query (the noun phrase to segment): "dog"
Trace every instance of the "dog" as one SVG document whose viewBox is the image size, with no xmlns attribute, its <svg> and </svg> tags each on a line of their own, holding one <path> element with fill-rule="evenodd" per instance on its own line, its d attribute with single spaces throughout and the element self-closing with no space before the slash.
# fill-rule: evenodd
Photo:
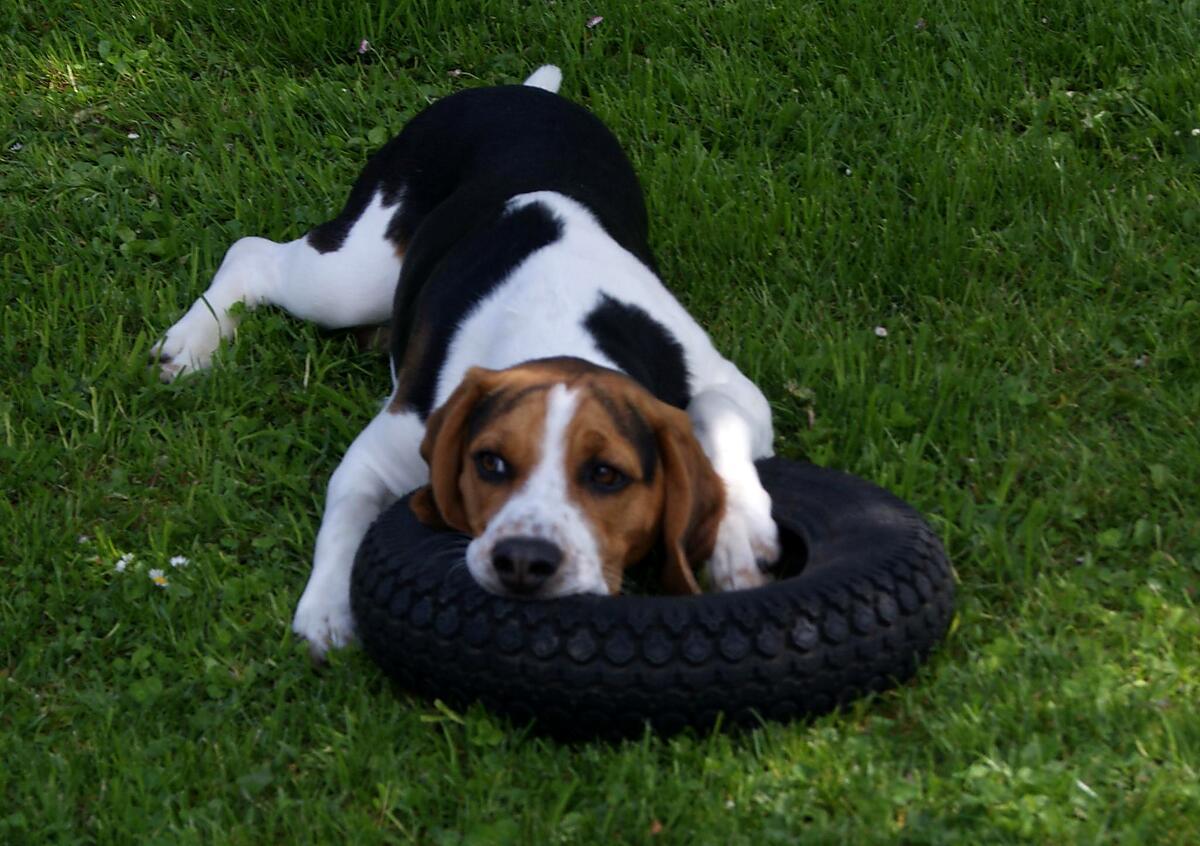
<svg viewBox="0 0 1200 846">
<path fill-rule="evenodd" d="M 673 593 L 697 593 L 696 569 L 707 564 L 709 581 L 719 591 L 760 586 L 781 549 L 769 499 L 753 463 L 772 454 L 771 408 L 760 390 L 713 347 L 709 337 L 660 281 L 647 239 L 648 219 L 640 185 L 617 139 L 590 111 L 559 96 L 561 71 L 546 64 L 520 85 L 463 90 L 431 104 L 368 160 L 339 215 L 287 244 L 249 236 L 232 244 L 206 292 L 150 351 L 164 381 L 208 367 L 221 340 L 232 335 L 242 312 L 267 303 L 331 329 L 390 324 L 391 397 L 346 451 L 329 484 L 310 577 L 292 622 L 318 659 L 355 638 L 348 591 L 353 560 L 369 524 L 389 505 L 412 490 L 411 508 L 422 521 L 471 534 L 466 564 L 478 584 L 495 593 L 533 597 L 618 593 L 625 568 L 657 550 L 663 559 L 662 584 Z"/>
</svg>

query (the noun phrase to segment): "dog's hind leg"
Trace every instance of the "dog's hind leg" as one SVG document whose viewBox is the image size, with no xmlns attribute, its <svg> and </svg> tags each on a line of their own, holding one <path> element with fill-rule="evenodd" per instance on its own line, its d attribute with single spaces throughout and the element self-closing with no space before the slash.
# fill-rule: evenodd
<svg viewBox="0 0 1200 846">
<path fill-rule="evenodd" d="M 168 382 L 185 372 L 207 369 L 221 340 L 233 336 L 242 309 L 249 310 L 263 304 L 279 306 L 295 316 L 330 329 L 386 323 L 390 315 L 394 291 L 402 261 L 402 249 L 389 234 L 389 225 L 401 210 L 403 199 L 397 196 L 390 204 L 385 201 L 386 192 L 380 187 L 359 181 L 341 215 L 297 240 L 281 243 L 258 237 L 242 238 L 231 246 L 207 290 L 151 350 L 152 360 L 159 364 L 161 378 Z"/>
<path fill-rule="evenodd" d="M 207 368 L 221 340 L 234 334 L 241 312 L 263 304 L 273 305 L 330 329 L 382 324 L 390 318 L 403 254 L 424 218 L 453 191 L 461 171 L 470 165 L 462 140 L 457 134 L 460 118 L 449 119 L 444 116 L 428 119 L 418 128 L 420 117 L 369 159 L 338 216 L 294 241 L 282 243 L 254 237 L 240 239 L 228 251 L 208 289 L 150 351 L 164 381 L 170 381 L 185 372 Z M 527 78 L 525 85 L 553 92 L 561 85 L 562 73 L 556 66 L 544 65 Z"/>
</svg>

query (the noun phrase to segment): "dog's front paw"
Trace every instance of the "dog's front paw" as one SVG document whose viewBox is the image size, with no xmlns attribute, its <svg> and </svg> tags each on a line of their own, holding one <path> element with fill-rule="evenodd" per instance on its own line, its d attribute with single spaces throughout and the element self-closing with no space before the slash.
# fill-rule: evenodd
<svg viewBox="0 0 1200 846">
<path fill-rule="evenodd" d="M 206 369 L 211 365 L 212 357 L 218 346 L 223 333 L 221 323 L 203 300 L 198 300 L 184 316 L 169 329 L 164 338 L 153 346 L 149 353 L 151 363 L 158 366 L 160 377 L 164 382 L 170 382 L 184 373 Z"/>
<path fill-rule="evenodd" d="M 356 639 L 354 622 L 349 603 L 348 591 L 344 591 L 335 599 L 336 591 L 328 592 L 306 590 L 297 607 L 291 629 L 308 642 L 310 654 L 315 662 L 323 661 L 328 651 L 349 645 Z"/>
<path fill-rule="evenodd" d="M 780 546 L 778 530 L 772 518 L 770 497 L 760 485 L 756 484 L 739 491 L 728 491 L 725 514 L 719 527 L 715 546 L 708 568 L 713 587 L 721 591 L 743 589 L 761 586 L 771 581 L 767 571 L 780 557 Z"/>
</svg>

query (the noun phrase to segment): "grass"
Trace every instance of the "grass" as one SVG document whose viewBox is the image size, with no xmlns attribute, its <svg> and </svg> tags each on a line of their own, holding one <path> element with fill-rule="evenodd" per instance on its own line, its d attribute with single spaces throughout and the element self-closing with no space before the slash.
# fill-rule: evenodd
<svg viewBox="0 0 1200 846">
<path fill-rule="evenodd" d="M 115 0 L 111 5 L 42 0 L 0 10 L 0 569 L 0 842 L 707 843 L 1194 843 L 1200 834 L 1200 614 L 1200 53 L 1200 3 L 1145 0 L 1031 2 L 765 3 L 410 3 Z M 774 401 L 780 452 L 847 469 L 889 486 L 926 512 L 944 537 L 960 578 L 961 610 L 945 646 L 911 685 L 815 723 L 618 745 L 555 746 L 473 709 L 464 714 L 394 694 L 360 652 L 346 651 L 317 673 L 286 629 L 305 577 L 327 476 L 388 388 L 386 363 L 274 312 L 254 316 L 211 374 L 163 387 L 143 365 L 148 347 L 204 287 L 229 242 L 243 233 L 292 238 L 335 211 L 366 154 L 431 99 L 467 85 L 515 81 L 546 60 L 564 67 L 564 93 L 589 105 L 622 137 L 645 182 L 663 274 L 718 342 Z"/>
</svg>

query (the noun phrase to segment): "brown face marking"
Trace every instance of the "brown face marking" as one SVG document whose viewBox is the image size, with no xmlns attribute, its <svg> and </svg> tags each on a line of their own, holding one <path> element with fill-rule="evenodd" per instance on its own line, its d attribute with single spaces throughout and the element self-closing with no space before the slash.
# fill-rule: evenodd
<svg viewBox="0 0 1200 846">
<path fill-rule="evenodd" d="M 644 415 L 639 409 L 638 398 L 624 397 L 616 398 L 601 385 L 597 384 L 593 386 L 593 393 L 620 433 L 637 451 L 643 478 L 647 481 L 652 481 L 658 462 L 658 453 L 654 431 Z"/>
<path fill-rule="evenodd" d="M 498 418 L 511 412 L 522 402 L 535 393 L 546 394 L 551 385 L 539 384 L 520 388 L 512 387 L 502 387 L 488 394 L 476 405 L 467 421 L 469 438 L 473 438 Z M 544 395 L 542 399 L 543 405 L 545 401 Z"/>
<path fill-rule="evenodd" d="M 566 470 L 570 496 L 591 522 L 601 559 L 602 576 L 611 593 L 619 593 L 625 569 L 641 560 L 649 553 L 659 534 L 663 509 L 664 487 L 662 474 L 657 471 L 657 454 L 651 453 L 648 460 L 645 448 L 638 445 L 633 413 L 642 398 L 630 399 L 630 388 L 617 382 L 624 377 L 614 377 L 603 380 L 595 376 L 582 386 L 575 414 L 567 431 Z M 622 401 L 629 404 L 629 411 L 621 414 Z M 606 484 L 612 478 L 619 480 L 617 485 Z"/>
<path fill-rule="evenodd" d="M 545 421 L 548 384 L 517 390 L 501 390 L 487 397 L 476 407 L 479 417 L 468 420 L 459 484 L 470 534 L 477 536 L 482 533 L 491 519 L 513 493 L 521 488 L 530 473 L 540 461 Z M 508 473 L 505 479 L 484 478 L 475 458 L 485 453 L 499 457 L 507 467 Z"/>
</svg>

